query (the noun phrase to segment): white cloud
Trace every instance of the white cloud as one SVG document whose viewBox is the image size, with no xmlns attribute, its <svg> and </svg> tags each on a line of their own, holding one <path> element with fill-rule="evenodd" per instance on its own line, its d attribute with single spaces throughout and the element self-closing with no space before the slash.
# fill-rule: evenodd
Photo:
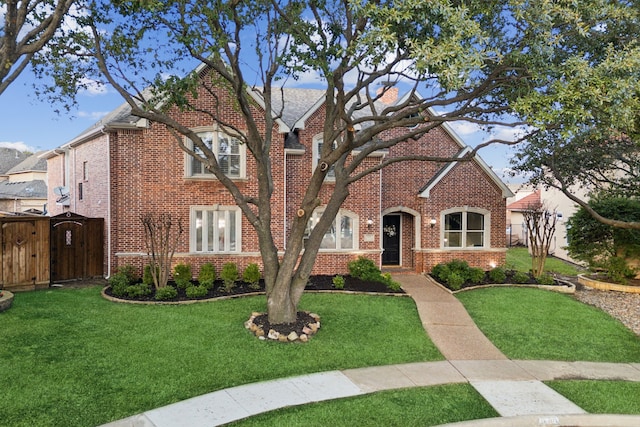
<svg viewBox="0 0 640 427">
<path fill-rule="evenodd" d="M 10 148 L 15 149 L 22 152 L 26 151 L 33 152 L 38 151 L 34 148 L 29 146 L 25 143 L 21 141 L 17 142 L 4 142 L 0 141 L 0 147 L 6 148 Z"/>
<path fill-rule="evenodd" d="M 102 83 L 92 79 L 84 78 L 80 82 L 81 88 L 80 93 L 90 96 L 97 96 L 104 95 L 108 94 L 108 90 L 106 86 Z"/>
<path fill-rule="evenodd" d="M 93 120 L 98 120 L 105 116 L 109 112 L 99 111 L 88 112 L 86 111 L 79 111 L 77 114 L 78 117 L 83 118 L 87 118 Z"/>
</svg>

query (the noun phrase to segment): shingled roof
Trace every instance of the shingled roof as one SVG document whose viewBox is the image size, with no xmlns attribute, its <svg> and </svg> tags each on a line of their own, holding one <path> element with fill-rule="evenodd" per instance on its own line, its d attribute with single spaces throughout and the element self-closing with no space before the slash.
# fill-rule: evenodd
<svg viewBox="0 0 640 427">
<path fill-rule="evenodd" d="M 541 202 L 541 190 L 535 190 L 534 192 L 512 203 L 507 206 L 507 210 L 514 211 L 523 211 L 528 209 L 532 206 L 539 206 Z"/>
<path fill-rule="evenodd" d="M 4 147 L 0 147 L 0 175 L 5 175 L 14 167 L 29 157 L 29 153 L 25 153 L 13 148 Z"/>
<path fill-rule="evenodd" d="M 31 155 L 27 157 L 6 172 L 8 174 L 13 174 L 22 172 L 35 171 L 47 171 L 47 162 L 45 158 L 41 158 L 40 155 L 45 152 L 43 151 L 36 153 Z"/>
</svg>

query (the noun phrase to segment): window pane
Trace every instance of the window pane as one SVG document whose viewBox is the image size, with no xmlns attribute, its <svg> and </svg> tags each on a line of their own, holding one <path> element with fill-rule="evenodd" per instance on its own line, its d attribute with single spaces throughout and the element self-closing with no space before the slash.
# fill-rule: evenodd
<svg viewBox="0 0 640 427">
<path fill-rule="evenodd" d="M 454 213 L 445 215 L 445 230 L 454 230 L 461 231 L 462 229 L 462 213 L 458 212 L 459 213 Z"/>
<path fill-rule="evenodd" d="M 225 245 L 226 239 L 225 233 L 226 225 L 226 217 L 227 212 L 220 212 L 218 216 L 217 224 L 218 238 L 218 251 L 226 251 L 227 249 Z"/>
<path fill-rule="evenodd" d="M 324 236 L 320 247 L 322 249 L 335 249 L 336 247 L 336 238 L 335 223 L 335 219 L 334 221 Z"/>
<path fill-rule="evenodd" d="M 467 230 L 477 230 L 484 231 L 484 215 L 478 213 L 468 212 L 467 215 Z"/>
<path fill-rule="evenodd" d="M 228 211 L 229 220 L 228 218 L 229 234 L 229 251 L 236 252 L 236 212 L 234 211 Z"/>
<path fill-rule="evenodd" d="M 445 240 L 444 241 L 444 246 L 447 247 L 462 247 L 462 234 L 461 232 L 451 231 L 445 231 L 444 236 Z"/>
<path fill-rule="evenodd" d="M 191 174 L 194 175 L 206 173 L 212 173 L 206 170 L 201 162 L 194 157 L 190 156 L 191 160 Z M 212 149 L 213 137 L 213 132 L 203 132 L 197 134 L 202 140 L 205 145 Z M 200 148 L 194 146 L 194 152 L 201 156 L 204 156 L 204 154 Z"/>
<path fill-rule="evenodd" d="M 215 242 L 214 235 L 214 226 L 213 228 L 214 220 L 214 211 L 207 211 L 207 247 L 206 251 L 213 251 L 215 250 L 214 243 Z"/>
<path fill-rule="evenodd" d="M 466 246 L 469 247 L 482 247 L 483 245 L 484 233 L 482 232 L 467 232 L 466 239 Z"/>
<path fill-rule="evenodd" d="M 201 251 L 203 250 L 202 245 L 203 234 L 202 233 L 202 211 L 196 211 L 195 214 L 196 217 L 195 222 L 195 231 L 196 247 L 196 251 Z"/>
<path fill-rule="evenodd" d="M 340 220 L 341 226 L 341 234 L 340 249 L 353 249 L 353 222 L 351 218 L 347 216 L 342 216 Z"/>
</svg>

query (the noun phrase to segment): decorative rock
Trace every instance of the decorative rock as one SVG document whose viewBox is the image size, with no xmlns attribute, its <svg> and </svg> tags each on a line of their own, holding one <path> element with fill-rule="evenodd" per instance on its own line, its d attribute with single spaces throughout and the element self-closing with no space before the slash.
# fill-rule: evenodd
<svg viewBox="0 0 640 427">
<path fill-rule="evenodd" d="M 306 334 L 302 334 L 301 336 L 300 334 L 299 340 L 302 342 L 308 342 L 309 339 L 307 335 Z"/>
<path fill-rule="evenodd" d="M 255 335 L 258 337 L 264 337 L 265 333 L 263 329 L 258 328 L 255 332 Z"/>
<path fill-rule="evenodd" d="M 246 329 L 250 329 L 253 324 L 252 319 L 249 320 L 244 323 L 244 325 Z"/>
<path fill-rule="evenodd" d="M 251 320 L 255 319 L 255 317 L 257 317 L 263 314 L 264 313 L 256 312 L 252 312 L 251 316 Z"/>
<path fill-rule="evenodd" d="M 268 338 L 274 340 L 278 340 L 280 333 L 272 329 L 270 329 L 268 333 Z"/>
<path fill-rule="evenodd" d="M 316 321 L 317 322 L 321 321 L 320 320 L 320 316 L 318 314 L 314 313 L 309 313 L 309 316 L 313 317 Z"/>
<path fill-rule="evenodd" d="M 255 325 L 252 321 L 249 328 L 250 330 L 250 331 L 255 333 L 255 332 L 259 329 L 257 325 Z"/>
<path fill-rule="evenodd" d="M 319 328 L 319 323 L 310 323 L 312 324 L 308 324 L 308 327 L 311 331 L 313 333 L 317 332 L 317 331 Z"/>
<path fill-rule="evenodd" d="M 298 334 L 294 331 L 292 331 L 287 337 L 288 340 L 291 341 L 295 341 L 299 338 Z"/>
<path fill-rule="evenodd" d="M 281 342 L 288 342 L 288 337 L 286 335 L 282 334 L 280 334 L 278 338 L 278 341 Z"/>
<path fill-rule="evenodd" d="M 304 326 L 302 332 L 306 335 L 308 335 L 312 333 L 312 331 L 308 326 Z"/>
<path fill-rule="evenodd" d="M 261 340 L 265 340 L 267 339 L 263 336 L 259 336 L 258 339 Z"/>
</svg>

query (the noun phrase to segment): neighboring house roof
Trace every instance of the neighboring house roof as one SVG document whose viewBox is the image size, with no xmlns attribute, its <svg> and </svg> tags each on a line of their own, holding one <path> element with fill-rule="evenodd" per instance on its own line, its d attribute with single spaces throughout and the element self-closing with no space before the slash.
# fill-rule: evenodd
<svg viewBox="0 0 640 427">
<path fill-rule="evenodd" d="M 10 169 L 6 172 L 8 175 L 17 173 L 35 171 L 47 171 L 47 163 L 46 159 L 40 157 L 45 152 L 43 151 L 36 153 L 31 155 Z"/>
<path fill-rule="evenodd" d="M 22 199 L 47 199 L 47 183 L 43 180 L 35 180 L 33 181 L 12 182 L 6 181 L 0 182 L 0 199 L 13 199 L 17 198 Z"/>
<path fill-rule="evenodd" d="M 13 148 L 4 147 L 0 147 L 0 175 L 4 175 L 8 173 L 8 171 L 18 164 L 25 160 L 30 154 L 19 151 Z"/>
<path fill-rule="evenodd" d="M 505 209 L 512 211 L 523 211 L 527 209 L 532 206 L 539 206 L 541 202 L 541 190 L 535 190 L 534 192 L 508 205 Z"/>
</svg>

